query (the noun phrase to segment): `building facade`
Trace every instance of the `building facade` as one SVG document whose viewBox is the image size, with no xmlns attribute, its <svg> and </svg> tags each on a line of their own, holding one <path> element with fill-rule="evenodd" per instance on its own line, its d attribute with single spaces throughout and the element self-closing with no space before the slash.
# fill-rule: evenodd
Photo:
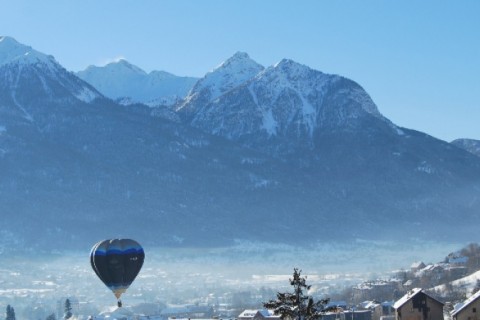
<svg viewBox="0 0 480 320">
<path fill-rule="evenodd" d="M 452 320 L 480 320 L 480 291 L 478 291 L 464 302 L 460 307 L 455 309 L 452 313 Z"/>
<path fill-rule="evenodd" d="M 444 320 L 443 311 L 443 303 L 432 297 L 419 288 L 416 288 L 411 290 L 404 296 L 394 304 L 396 320 Z"/>
</svg>

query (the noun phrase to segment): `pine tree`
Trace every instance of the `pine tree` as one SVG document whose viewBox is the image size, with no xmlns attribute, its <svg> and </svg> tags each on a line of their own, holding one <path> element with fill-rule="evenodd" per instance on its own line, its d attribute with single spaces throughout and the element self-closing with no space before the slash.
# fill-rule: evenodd
<svg viewBox="0 0 480 320">
<path fill-rule="evenodd" d="M 70 300 L 68 298 L 65 300 L 64 311 L 64 315 L 63 319 L 70 319 L 72 316 L 72 309 Z"/>
<path fill-rule="evenodd" d="M 6 312 L 6 320 L 14 320 L 16 319 L 15 314 L 14 308 L 9 305 L 7 305 Z"/>
<path fill-rule="evenodd" d="M 50 314 L 49 316 L 47 316 L 46 320 L 56 320 L 56 317 L 54 313 Z"/>
<path fill-rule="evenodd" d="M 294 267 L 293 279 L 289 279 L 290 283 L 293 287 L 293 293 L 277 293 L 277 300 L 271 300 L 263 304 L 265 308 L 273 310 L 276 315 L 280 315 L 283 320 L 320 320 L 327 310 L 326 307 L 330 299 L 325 299 L 315 302 L 312 297 L 310 297 L 304 292 L 309 290 L 311 286 L 306 284 L 306 277 L 301 277 L 301 271 Z"/>
</svg>

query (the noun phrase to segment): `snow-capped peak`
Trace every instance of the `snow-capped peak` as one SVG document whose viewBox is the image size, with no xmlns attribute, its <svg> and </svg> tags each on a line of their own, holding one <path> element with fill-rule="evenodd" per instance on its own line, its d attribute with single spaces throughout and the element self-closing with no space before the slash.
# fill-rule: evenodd
<svg viewBox="0 0 480 320">
<path fill-rule="evenodd" d="M 206 74 L 204 78 L 200 79 L 189 94 L 191 96 L 195 95 L 202 91 L 209 91 L 209 101 L 213 101 L 221 95 L 230 90 L 238 86 L 252 78 L 265 68 L 250 58 L 248 54 L 242 52 L 238 52 L 214 69 Z"/>
<path fill-rule="evenodd" d="M 96 99 L 101 97 L 101 94 L 95 89 L 66 70 L 55 60 L 53 56 L 45 54 L 35 50 L 31 47 L 20 43 L 10 37 L 4 36 L 0 38 L 0 69 L 4 78 L 3 89 L 8 91 L 6 96 L 10 96 L 12 104 L 22 111 L 23 116 L 30 121 L 34 118 L 27 110 L 25 106 L 32 103 L 32 96 L 35 101 L 43 99 L 54 100 L 60 100 L 73 97 L 81 101 L 89 103 Z M 25 95 L 24 92 L 34 91 L 36 95 Z"/>
<path fill-rule="evenodd" d="M 289 59 L 285 58 L 278 62 L 279 63 L 274 64 L 274 68 L 285 68 L 293 66 L 304 66 L 299 63 L 295 62 L 296 61 Z"/>
<path fill-rule="evenodd" d="M 117 67 L 119 69 L 124 69 L 129 70 L 136 73 L 143 74 L 141 75 L 146 74 L 146 72 L 140 68 L 130 63 L 126 60 L 122 58 L 117 61 L 109 64 L 106 66 L 104 66 L 108 68 L 109 66 L 113 68 Z"/>
<path fill-rule="evenodd" d="M 78 76 L 92 85 L 103 94 L 108 97 L 115 100 L 121 99 L 122 103 L 134 103 L 139 102 L 154 106 L 159 104 L 168 105 L 175 104 L 183 98 L 198 80 L 197 78 L 183 77 L 179 77 L 164 71 L 152 71 L 148 73 L 124 59 L 120 59 L 104 66 L 90 66 L 86 69 L 77 73 Z"/>
<path fill-rule="evenodd" d="M 272 87 L 274 91 L 273 96 L 278 97 L 280 91 L 286 88 L 297 92 L 304 102 L 309 99 L 307 97 L 312 94 L 319 94 L 323 96 L 332 84 L 342 82 L 344 97 L 347 92 L 352 101 L 357 101 L 363 110 L 375 116 L 383 119 L 383 117 L 370 97 L 362 87 L 353 81 L 336 75 L 326 74 L 302 64 L 289 59 L 282 59 L 281 61 L 266 70 L 257 76 L 258 80 L 263 83 L 275 83 Z"/>
<path fill-rule="evenodd" d="M 49 65 L 56 63 L 53 57 L 39 52 L 33 49 L 29 46 L 24 45 L 16 41 L 13 37 L 3 36 L 0 39 L 0 66 L 12 63 L 17 63 L 32 64 L 40 62 Z"/>
<path fill-rule="evenodd" d="M 270 92 L 275 101 L 281 93 L 283 91 L 287 88 L 298 93 L 299 95 L 304 97 L 304 98 L 314 91 L 323 91 L 323 87 L 333 80 L 335 76 L 328 75 L 312 69 L 305 65 L 301 64 L 289 59 L 284 59 L 276 64 L 267 68 L 256 76 L 255 81 L 252 85 L 256 86 L 260 85 L 266 87 L 273 92 Z"/>
<path fill-rule="evenodd" d="M 240 52 L 236 52 L 234 55 L 223 62 L 206 75 L 207 78 L 210 74 L 218 72 L 238 72 L 243 74 L 247 73 L 251 74 L 250 70 L 257 73 L 265 68 L 259 64 L 249 57 L 248 53 Z"/>
<path fill-rule="evenodd" d="M 237 65 L 248 64 L 252 62 L 254 62 L 247 53 L 243 52 L 236 52 L 234 55 L 223 62 L 217 67 L 214 69 L 229 67 L 233 67 Z"/>
<path fill-rule="evenodd" d="M 244 68 L 252 62 L 246 54 L 237 53 L 198 82 L 182 105 L 182 109 L 192 114 L 192 125 L 230 139 L 247 139 L 243 142 L 250 146 L 264 144 L 268 140 L 273 138 L 280 144 L 278 149 L 272 148 L 275 153 L 285 146 L 293 145 L 311 148 L 315 145 L 315 132 L 343 129 L 354 130 L 363 124 L 363 119 L 368 119 L 372 116 L 376 117 L 380 122 L 387 121 L 378 111 L 377 107 L 362 87 L 353 81 L 339 76 L 326 74 L 289 59 L 284 59 L 266 69 L 250 69 L 249 77 L 242 78 L 237 66 Z M 392 123 L 392 129 L 398 130 Z"/>
<path fill-rule="evenodd" d="M 279 72 L 286 75 L 290 78 L 294 78 L 303 77 L 307 74 L 313 72 L 319 74 L 323 74 L 322 72 L 314 70 L 307 66 L 294 61 L 289 59 L 282 59 L 282 60 L 269 69 L 274 72 Z"/>
<path fill-rule="evenodd" d="M 134 76 L 136 75 L 145 76 L 146 72 L 140 68 L 130 63 L 122 58 L 118 60 L 110 63 L 109 63 L 104 66 L 96 66 L 92 65 L 88 67 L 84 70 L 77 73 L 82 77 L 89 77 L 89 76 L 97 73 L 108 74 L 112 76 Z"/>
</svg>

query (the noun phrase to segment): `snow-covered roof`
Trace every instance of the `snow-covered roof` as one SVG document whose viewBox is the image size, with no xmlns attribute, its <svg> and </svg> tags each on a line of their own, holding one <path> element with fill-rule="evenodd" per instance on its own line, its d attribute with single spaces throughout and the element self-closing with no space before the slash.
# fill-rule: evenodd
<svg viewBox="0 0 480 320">
<path fill-rule="evenodd" d="M 272 317 L 274 316 L 274 312 L 272 310 L 264 309 L 256 310 L 258 309 L 246 309 L 237 317 L 241 318 L 252 318 L 259 313 L 264 317 Z"/>
<path fill-rule="evenodd" d="M 400 308 L 403 305 L 414 296 L 423 290 L 420 288 L 415 288 L 413 289 L 408 291 L 403 297 L 396 301 L 393 307 L 396 309 Z"/>
<path fill-rule="evenodd" d="M 454 316 L 464 309 L 470 304 L 476 300 L 480 297 L 480 291 L 478 291 L 466 300 L 463 303 L 460 307 L 454 309 L 452 313 L 452 316 Z"/>
<path fill-rule="evenodd" d="M 258 311 L 263 315 L 261 316 L 268 317 L 275 315 L 274 314 L 274 312 L 272 310 L 262 309 Z"/>
<path fill-rule="evenodd" d="M 411 268 L 415 268 L 413 269 L 419 268 L 425 266 L 425 264 L 421 261 L 416 262 L 412 263 Z"/>
<path fill-rule="evenodd" d="M 413 283 L 414 282 L 410 279 L 408 280 L 402 285 L 407 286 L 411 286 Z"/>
<path fill-rule="evenodd" d="M 247 309 L 243 311 L 239 316 L 239 317 L 244 318 L 249 318 L 247 317 L 253 318 L 259 311 L 260 310 Z"/>
<path fill-rule="evenodd" d="M 443 303 L 441 302 L 429 295 L 425 292 L 423 292 L 423 289 L 419 288 L 415 288 L 411 290 L 410 290 L 401 298 L 397 301 L 395 303 L 393 306 L 394 309 L 397 309 L 404 305 L 405 303 L 421 292 L 422 292 L 429 297 L 434 300 L 442 304 L 443 306 Z"/>
<path fill-rule="evenodd" d="M 378 302 L 374 301 L 365 301 L 360 304 L 362 308 L 368 309 L 372 309 L 378 307 L 376 306 L 380 306 L 380 304 Z"/>
</svg>

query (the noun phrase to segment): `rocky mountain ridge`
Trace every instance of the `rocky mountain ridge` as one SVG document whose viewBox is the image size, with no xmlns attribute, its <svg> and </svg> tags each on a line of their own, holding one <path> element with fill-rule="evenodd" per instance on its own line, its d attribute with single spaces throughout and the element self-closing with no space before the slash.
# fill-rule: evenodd
<svg viewBox="0 0 480 320">
<path fill-rule="evenodd" d="M 163 106 L 170 106 L 179 102 L 188 92 L 198 79 L 193 77 L 180 77 L 164 71 L 153 71 L 149 73 L 123 59 L 117 61 L 110 63 L 102 67 L 90 66 L 84 70 L 76 73 L 77 76 L 89 83 L 95 87 L 106 96 L 121 103 L 126 104 L 142 103 L 152 107 Z"/>
<path fill-rule="evenodd" d="M 471 152 L 471 153 L 480 157 L 480 140 L 470 139 L 457 139 L 451 142 L 451 143 L 458 147 L 459 147 L 467 151 Z"/>
<path fill-rule="evenodd" d="M 3 177 L 0 181 L 1 249 L 53 250 L 51 244 L 61 241 L 66 248 L 82 247 L 100 239 L 115 237 L 131 237 L 151 246 L 228 246 L 238 240 L 285 243 L 296 245 L 319 242 L 350 242 L 354 239 L 409 241 L 413 239 L 449 240 L 452 224 L 463 230 L 454 239 L 469 239 L 475 235 L 479 209 L 480 158 L 453 145 L 416 131 L 398 127 L 382 116 L 367 93 L 356 82 L 337 76 L 327 75 L 287 60 L 266 69 L 252 61 L 245 54 L 237 54 L 231 62 L 223 64 L 200 80 L 175 110 L 152 116 L 152 108 L 141 104 L 120 105 L 106 98 L 93 87 L 58 65 L 53 58 L 0 65 L 0 117 L 0 165 Z M 0 42 L 0 57 L 13 56 Z M 230 69 L 240 74 L 228 74 Z"/>
</svg>

